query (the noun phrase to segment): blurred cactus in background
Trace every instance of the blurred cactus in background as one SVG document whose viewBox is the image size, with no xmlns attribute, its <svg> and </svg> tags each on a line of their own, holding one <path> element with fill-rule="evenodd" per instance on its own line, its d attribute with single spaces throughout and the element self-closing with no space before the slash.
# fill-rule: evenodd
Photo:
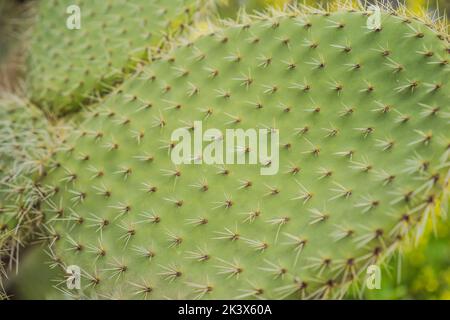
<svg viewBox="0 0 450 320">
<path fill-rule="evenodd" d="M 30 25 L 32 13 L 32 8 L 30 1 L 8 0 L 0 0 L 0 93 L 5 90 L 14 91 L 17 87 L 17 83 L 19 79 L 23 74 L 24 70 L 24 61 L 25 57 L 23 53 L 24 36 Z"/>
<path fill-rule="evenodd" d="M 449 16 L 450 18 L 450 1 L 448 0 L 437 0 L 438 2 L 437 8 L 443 13 L 445 12 L 448 18 Z"/>
</svg>

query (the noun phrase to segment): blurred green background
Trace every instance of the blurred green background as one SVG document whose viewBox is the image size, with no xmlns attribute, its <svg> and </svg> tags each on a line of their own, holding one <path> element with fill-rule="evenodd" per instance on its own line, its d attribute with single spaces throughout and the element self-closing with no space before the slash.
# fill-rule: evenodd
<svg viewBox="0 0 450 320">
<path fill-rule="evenodd" d="M 396 271 L 393 271 L 390 276 L 385 272 L 380 290 L 372 290 L 366 292 L 366 297 L 370 299 L 429 299 L 450 300 L 450 223 L 438 225 L 436 236 L 429 229 L 429 234 L 423 239 L 417 248 L 410 248 L 405 254 L 402 260 L 401 275 L 400 282 L 396 279 L 398 275 Z M 398 258 L 391 263 L 393 268 L 398 264 Z"/>
</svg>

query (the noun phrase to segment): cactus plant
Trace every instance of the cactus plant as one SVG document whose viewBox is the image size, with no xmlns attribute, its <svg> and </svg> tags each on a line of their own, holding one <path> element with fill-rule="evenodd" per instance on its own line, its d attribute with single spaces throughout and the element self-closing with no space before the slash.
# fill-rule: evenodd
<svg viewBox="0 0 450 320">
<path fill-rule="evenodd" d="M 54 160 L 40 188 L 48 221 L 46 228 L 52 266 L 78 265 L 83 271 L 82 289 L 78 291 L 61 290 L 73 297 L 122 298 L 340 298 L 350 289 L 360 289 L 367 266 L 387 262 L 403 245 L 419 238 L 443 197 L 447 197 L 449 142 L 448 132 L 448 38 L 444 28 L 425 19 L 407 17 L 405 12 L 384 10 L 379 25 L 368 28 L 369 11 L 350 7 L 331 12 L 302 7 L 283 11 L 274 10 L 254 16 L 242 15 L 237 23 L 225 22 L 225 26 L 194 38 L 187 38 L 117 88 L 96 108 Z M 201 129 L 217 129 L 206 133 L 203 148 L 220 147 L 226 138 L 225 129 L 258 129 L 270 141 L 281 140 L 258 165 L 238 164 L 202 163 L 205 154 L 198 150 L 190 157 L 191 164 L 174 164 L 171 157 L 185 141 L 175 141 L 171 133 L 181 127 L 198 135 Z M 254 149 L 245 141 L 223 152 L 248 160 Z M 277 149 L 279 153 L 279 172 L 274 175 L 261 175 L 261 169 L 275 168 Z"/>
<path fill-rule="evenodd" d="M 74 111 L 108 91 L 117 82 L 123 81 L 126 74 L 132 72 L 140 62 L 147 61 L 149 52 L 163 45 L 163 40 L 171 37 L 191 23 L 194 13 L 200 12 L 206 1 L 188 0 L 165 1 L 161 0 L 141 0 L 132 2 L 124 0 L 91 0 L 65 1 L 53 0 L 39 2 L 38 16 L 31 45 L 28 80 L 31 100 L 45 110 L 59 115 Z"/>
<path fill-rule="evenodd" d="M 53 147 L 57 139 L 53 135 L 50 122 L 44 117 L 41 111 L 21 98 L 11 94 L 3 94 L 0 100 L 0 287 L 7 268 L 12 269 L 17 267 L 19 249 L 27 243 L 35 232 L 43 216 L 37 205 L 39 198 L 34 184 L 42 175 L 48 160 L 54 152 Z"/>
</svg>

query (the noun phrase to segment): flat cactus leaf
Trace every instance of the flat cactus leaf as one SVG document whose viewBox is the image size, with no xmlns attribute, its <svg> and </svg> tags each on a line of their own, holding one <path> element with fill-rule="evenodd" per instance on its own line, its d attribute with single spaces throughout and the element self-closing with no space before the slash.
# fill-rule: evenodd
<svg viewBox="0 0 450 320">
<path fill-rule="evenodd" d="M 19 249 L 26 244 L 36 232 L 36 228 L 40 225 L 43 215 L 38 206 L 40 195 L 36 193 L 36 183 L 42 176 L 50 158 L 55 151 L 53 147 L 60 142 L 52 128 L 51 122 L 47 120 L 41 111 L 18 96 L 8 94 L 0 97 L 0 288 L 5 272 L 16 268 L 18 260 Z"/>
<path fill-rule="evenodd" d="M 196 39 L 188 39 L 126 81 L 89 115 L 87 120 L 56 157 L 40 190 L 44 196 L 50 256 L 55 267 L 79 266 L 82 271 L 81 290 L 60 289 L 72 297 L 123 298 L 129 299 L 150 298 L 256 299 L 261 298 L 342 298 L 349 289 L 362 290 L 367 267 L 386 263 L 401 247 L 419 239 L 427 222 L 434 217 L 440 199 L 448 196 L 444 190 L 449 174 L 449 45 L 446 34 L 422 20 L 408 17 L 401 13 L 382 11 L 380 26 L 367 28 L 370 12 L 352 9 L 328 12 L 305 8 L 290 8 L 241 18 Z M 248 164 L 257 147 L 243 140 L 229 150 L 226 129 L 257 130 L 260 140 L 279 141 L 257 164 Z M 181 127 L 207 140 L 187 159 L 198 164 L 175 164 L 172 156 L 185 141 L 175 141 L 172 134 Z M 244 160 L 244 164 L 215 163 L 208 164 L 205 150 L 212 145 Z M 262 169 L 273 170 L 270 175 L 262 175 Z"/>
</svg>

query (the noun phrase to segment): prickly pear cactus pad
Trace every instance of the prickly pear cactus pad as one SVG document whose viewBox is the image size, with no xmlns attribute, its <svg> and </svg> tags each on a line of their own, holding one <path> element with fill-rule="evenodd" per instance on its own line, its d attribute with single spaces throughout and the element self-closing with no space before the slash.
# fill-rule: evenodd
<svg viewBox="0 0 450 320">
<path fill-rule="evenodd" d="M 3 275 L 1 263 L 5 262 L 10 267 L 16 265 L 19 248 L 26 243 L 33 230 L 42 218 L 42 214 L 36 205 L 40 197 L 36 193 L 35 182 L 43 173 L 48 159 L 53 153 L 53 147 L 55 143 L 50 130 L 51 125 L 37 108 L 17 96 L 7 95 L 0 98 L 0 288 Z"/>
<path fill-rule="evenodd" d="M 136 1 L 118 0 L 87 0 L 69 1 L 52 0 L 50 1 L 40 1 L 38 17 L 31 46 L 28 81 L 32 101 L 49 111 L 61 114 L 78 109 L 88 101 L 95 100 L 97 96 L 109 90 L 115 82 L 123 80 L 125 74 L 133 70 L 140 61 L 148 60 L 149 47 L 161 45 L 162 40 L 169 37 L 181 30 L 192 21 L 193 14 L 198 11 L 198 6 L 201 1 L 193 0 L 140 0 Z"/>
<path fill-rule="evenodd" d="M 75 291 L 61 289 L 74 297 L 121 298 L 201 298 L 205 299 L 306 298 L 341 298 L 350 288 L 363 289 L 367 266 L 386 262 L 402 245 L 416 240 L 440 203 L 448 176 L 449 137 L 448 133 L 449 91 L 448 44 L 446 36 L 422 21 L 383 11 L 380 27 L 367 29 L 368 13 L 357 10 L 341 10 L 334 12 L 292 8 L 287 11 L 240 17 L 240 21 L 181 44 L 125 82 L 106 99 L 57 157 L 42 185 L 48 221 L 49 253 L 55 266 L 79 266 L 82 271 L 81 290 Z M 205 134 L 204 151 L 192 155 L 191 162 L 201 162 L 211 145 L 226 140 L 225 129 L 262 130 L 269 142 L 279 135 L 279 142 L 259 164 L 173 164 L 171 156 L 182 142 L 173 139 L 172 132 L 182 127 L 196 135 L 201 128 Z M 254 147 L 245 140 L 227 152 L 250 156 Z M 263 176 L 260 169 L 276 168 L 276 149 L 279 153 L 279 170 Z"/>
</svg>

